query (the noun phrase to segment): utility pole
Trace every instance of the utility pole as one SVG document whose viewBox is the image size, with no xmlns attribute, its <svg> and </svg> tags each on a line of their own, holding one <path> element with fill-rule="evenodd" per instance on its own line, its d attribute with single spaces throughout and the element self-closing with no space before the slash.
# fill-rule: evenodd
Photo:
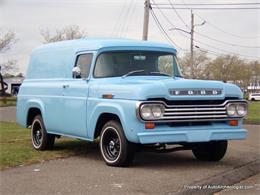
<svg viewBox="0 0 260 195">
<path fill-rule="evenodd" d="M 193 57 L 194 58 L 193 51 L 193 47 L 194 43 L 193 45 L 194 38 L 193 40 L 194 36 L 194 15 L 192 9 L 191 12 L 191 29 L 190 33 L 191 37 L 190 48 L 190 62 L 191 72 L 191 76 L 194 80 L 195 75 L 194 72 L 194 66 L 193 61 L 194 61 Z"/>
<path fill-rule="evenodd" d="M 205 21 L 204 21 L 200 24 L 194 24 L 194 15 L 192 9 L 191 12 L 191 30 L 189 31 L 184 30 L 180 28 L 171 28 L 168 30 L 178 30 L 188 34 L 190 34 L 191 38 L 190 39 L 190 63 L 191 77 L 194 78 L 195 78 L 195 74 L 194 74 L 195 69 L 194 64 L 194 28 L 197 26 L 201 26 L 205 24 L 207 22 Z M 198 47 L 197 45 L 196 47 Z"/>
<path fill-rule="evenodd" d="M 144 16 L 143 29 L 143 33 L 142 40 L 146 40 L 145 41 L 148 39 L 148 35 L 149 19 L 149 13 L 151 5 L 150 4 L 150 0 L 145 0 L 144 7 Z"/>
</svg>

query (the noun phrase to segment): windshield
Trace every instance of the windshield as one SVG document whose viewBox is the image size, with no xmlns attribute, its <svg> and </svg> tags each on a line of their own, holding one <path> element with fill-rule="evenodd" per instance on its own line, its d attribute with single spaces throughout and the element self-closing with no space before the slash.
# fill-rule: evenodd
<svg viewBox="0 0 260 195">
<path fill-rule="evenodd" d="M 94 71 L 94 77 L 98 78 L 109 77 L 134 76 L 141 76 L 145 75 L 148 76 L 152 75 L 165 76 L 171 76 L 171 77 L 175 76 L 180 77 L 181 75 L 178 64 L 177 65 L 176 56 L 172 53 L 163 52 L 143 51 L 117 51 L 115 52 L 105 52 L 100 54 L 97 59 Z"/>
</svg>

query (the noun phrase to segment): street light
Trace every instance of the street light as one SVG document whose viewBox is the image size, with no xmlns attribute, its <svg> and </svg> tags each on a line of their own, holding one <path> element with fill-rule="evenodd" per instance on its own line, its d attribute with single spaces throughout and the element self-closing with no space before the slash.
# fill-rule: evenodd
<svg viewBox="0 0 260 195">
<path fill-rule="evenodd" d="M 191 32 L 189 32 L 180 28 L 170 28 L 169 31 L 176 30 L 178 30 L 188 34 L 191 34 Z"/>
</svg>

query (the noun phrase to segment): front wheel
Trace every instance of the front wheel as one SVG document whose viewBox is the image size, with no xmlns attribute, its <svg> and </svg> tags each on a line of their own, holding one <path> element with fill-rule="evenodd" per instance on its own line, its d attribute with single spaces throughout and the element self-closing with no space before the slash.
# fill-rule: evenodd
<svg viewBox="0 0 260 195">
<path fill-rule="evenodd" d="M 229 143 L 225 140 L 226 141 L 213 141 L 204 143 L 200 143 L 196 144 L 192 150 L 193 154 L 198 160 L 207 161 L 217 161 L 221 160 L 224 156 L 226 152 L 228 144 Z"/>
<path fill-rule="evenodd" d="M 33 122 L 31 128 L 31 136 L 32 142 L 34 149 L 39 150 L 43 150 L 52 149 L 55 141 L 55 135 L 49 134 L 47 132 L 44 125 L 41 115 L 37 115 L 33 120 Z"/>
<path fill-rule="evenodd" d="M 114 120 L 108 122 L 103 126 L 100 137 L 100 150 L 103 158 L 107 165 L 112 166 L 127 166 L 133 161 L 135 149 L 135 144 L 128 141 L 125 136 L 123 130 L 123 129 L 120 123 Z"/>
</svg>

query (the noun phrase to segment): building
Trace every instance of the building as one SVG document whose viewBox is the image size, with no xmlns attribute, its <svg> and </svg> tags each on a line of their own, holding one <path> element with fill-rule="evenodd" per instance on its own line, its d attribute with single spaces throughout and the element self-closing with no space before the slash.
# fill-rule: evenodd
<svg viewBox="0 0 260 195">
<path fill-rule="evenodd" d="M 8 93 L 16 96 L 18 94 L 19 88 L 22 83 L 24 79 L 24 77 L 7 77 L 9 78 L 4 78 L 4 82 L 6 82 L 8 86 L 7 91 L 6 89 L 6 93 Z"/>
</svg>

